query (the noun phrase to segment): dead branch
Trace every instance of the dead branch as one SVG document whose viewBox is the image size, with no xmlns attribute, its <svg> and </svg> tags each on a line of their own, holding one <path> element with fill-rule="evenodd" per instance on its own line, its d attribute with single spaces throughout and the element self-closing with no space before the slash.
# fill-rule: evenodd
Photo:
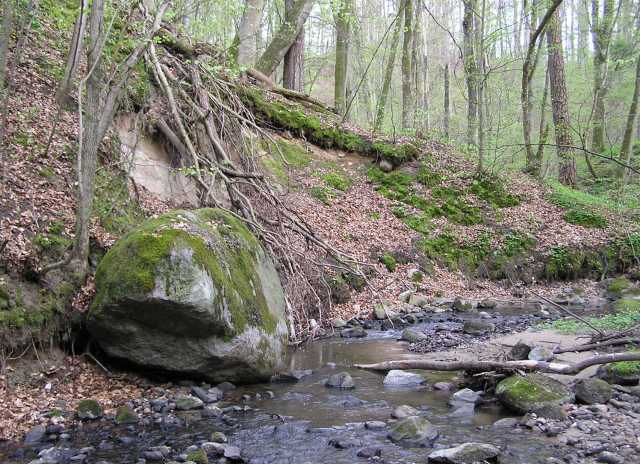
<svg viewBox="0 0 640 464">
<path fill-rule="evenodd" d="M 568 375 L 574 375 L 591 366 L 624 361 L 640 361 L 640 352 L 627 352 L 593 356 L 572 364 L 528 360 L 518 361 L 436 361 L 416 359 L 412 360 L 401 360 L 389 361 L 371 364 L 355 364 L 354 367 L 362 369 L 380 371 L 415 369 L 441 371 L 473 371 L 477 372 L 490 371 L 532 371 Z"/>
<path fill-rule="evenodd" d="M 640 338 L 636 337 L 629 337 L 625 338 L 616 339 L 600 342 L 576 345 L 568 347 L 563 348 L 557 347 L 554 351 L 555 354 L 558 354 L 570 352 L 580 352 L 594 350 L 604 347 L 609 346 L 623 345 L 632 344 L 640 344 Z"/>
</svg>

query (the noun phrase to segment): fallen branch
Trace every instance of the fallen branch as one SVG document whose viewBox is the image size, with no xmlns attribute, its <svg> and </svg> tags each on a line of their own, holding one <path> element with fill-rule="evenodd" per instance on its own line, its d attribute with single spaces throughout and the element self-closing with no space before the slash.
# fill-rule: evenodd
<svg viewBox="0 0 640 464">
<path fill-rule="evenodd" d="M 512 371 L 523 370 L 568 375 L 574 375 L 591 366 L 624 361 L 640 361 L 640 352 L 626 352 L 609 354 L 590 357 L 578 362 L 570 364 L 562 363 L 527 360 L 519 361 L 435 361 L 418 359 L 414 360 L 401 360 L 389 361 L 371 364 L 357 364 L 353 366 L 362 369 L 380 371 L 415 369 L 441 371 Z"/>
<path fill-rule="evenodd" d="M 604 347 L 609 346 L 632 344 L 640 344 L 640 338 L 636 337 L 629 337 L 627 338 L 623 338 L 599 342 L 577 345 L 572 346 L 564 348 L 557 347 L 554 351 L 555 354 L 567 353 L 568 352 L 580 352 L 593 350 Z"/>
</svg>

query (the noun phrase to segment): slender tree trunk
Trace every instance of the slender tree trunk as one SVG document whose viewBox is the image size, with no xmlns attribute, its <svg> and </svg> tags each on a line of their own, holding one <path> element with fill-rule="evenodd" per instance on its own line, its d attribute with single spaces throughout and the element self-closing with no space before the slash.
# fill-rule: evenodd
<svg viewBox="0 0 640 464">
<path fill-rule="evenodd" d="M 405 130 L 413 126 L 411 119 L 413 102 L 412 83 L 411 73 L 412 65 L 411 54 L 413 18 L 414 15 L 413 0 L 404 0 L 405 5 L 404 10 L 404 26 L 403 39 L 402 62 L 402 126 Z"/>
<path fill-rule="evenodd" d="M 604 0 L 604 8 L 601 15 L 599 0 L 592 0 L 592 33 L 594 48 L 593 104 L 592 137 L 592 151 L 599 153 L 605 152 L 605 101 L 608 90 L 608 61 L 609 51 L 614 21 L 614 0 Z"/>
<path fill-rule="evenodd" d="M 83 280 L 86 275 L 88 264 L 90 233 L 90 224 L 95 182 L 95 176 L 99 146 L 110 125 L 117 110 L 119 100 L 129 76 L 159 28 L 161 20 L 168 6 L 167 1 L 161 4 L 155 14 L 153 24 L 143 37 L 139 37 L 139 42 L 119 65 L 119 71 L 107 80 L 103 68 L 102 52 L 110 31 L 105 28 L 104 14 L 105 0 L 92 0 L 89 16 L 89 33 L 87 47 L 87 76 L 80 82 L 79 97 L 79 136 L 80 142 L 77 165 L 78 183 L 78 194 L 76 216 L 76 231 L 74 245 L 70 258 L 70 266 L 78 280 Z M 86 104 L 83 108 L 82 100 L 83 88 L 86 84 Z"/>
<path fill-rule="evenodd" d="M 478 127 L 478 93 L 477 84 L 478 78 L 477 61 L 475 56 L 474 43 L 474 12 L 477 11 L 477 0 L 464 0 L 463 33 L 463 54 L 465 74 L 465 78 L 467 90 L 467 143 L 473 146 L 477 147 L 478 143 L 477 139 Z"/>
<path fill-rule="evenodd" d="M 256 69 L 266 75 L 271 76 L 282 61 L 285 55 L 297 38 L 304 25 L 313 5 L 314 0 L 295 0 L 292 6 L 287 12 L 278 32 L 273 37 L 267 48 L 257 62 Z"/>
<path fill-rule="evenodd" d="M 443 99 L 444 109 L 444 119 L 443 123 L 445 136 L 448 138 L 450 137 L 450 117 L 451 113 L 450 106 L 450 85 L 449 68 L 449 64 L 445 64 L 444 69 L 444 95 Z"/>
<path fill-rule="evenodd" d="M 352 0 L 338 0 L 338 2 L 334 7 L 334 14 L 336 29 L 336 34 L 334 82 L 334 105 L 339 114 L 343 115 L 346 108 L 347 79 L 349 66 L 349 45 L 351 33 L 351 24 L 353 20 L 353 9 Z"/>
<path fill-rule="evenodd" d="M 486 80 L 485 63 L 485 50 L 484 34 L 485 26 L 486 0 L 482 0 L 482 6 L 479 17 L 476 10 L 475 25 L 475 35 L 476 53 L 478 73 L 477 89 L 478 95 L 478 172 L 481 173 L 484 168 L 485 144 L 485 84 Z"/>
<path fill-rule="evenodd" d="M 575 157 L 573 149 L 573 141 L 570 124 L 570 117 L 568 109 L 568 102 L 562 45 L 561 28 L 559 10 L 556 9 L 547 25 L 547 45 L 551 101 L 559 166 L 558 179 L 560 183 L 570 186 L 576 186 L 576 170 Z"/>
<path fill-rule="evenodd" d="M 67 59 L 64 76 L 59 84 L 56 94 L 56 100 L 59 106 L 63 108 L 65 99 L 69 96 L 73 80 L 80 62 L 83 46 L 88 7 L 89 0 L 80 0 L 79 10 L 74 27 L 74 31 Z"/>
<path fill-rule="evenodd" d="M 546 120 L 546 107 L 548 98 L 549 78 L 548 66 L 545 75 L 545 83 L 540 108 L 540 118 L 538 134 L 538 145 L 534 159 L 535 166 L 537 166 L 537 172 L 536 176 L 541 176 L 541 167 L 543 166 L 545 145 L 546 145 L 549 130 L 549 126 Z"/>
<path fill-rule="evenodd" d="M 538 43 L 538 39 L 542 36 L 543 32 L 562 2 L 562 0 L 554 0 L 538 25 L 536 27 L 537 19 L 537 12 L 535 4 L 531 4 L 531 8 L 529 12 L 528 31 L 529 29 L 529 42 L 525 59 L 523 64 L 523 68 L 521 84 L 521 97 L 522 115 L 523 133 L 526 155 L 526 167 L 525 171 L 538 178 L 541 173 L 541 166 L 531 144 L 531 115 L 533 107 L 533 93 L 531 87 L 531 83 L 541 54 L 542 40 Z M 527 7 L 527 2 L 524 3 L 525 7 Z"/>
<path fill-rule="evenodd" d="M 636 62 L 635 85 L 627 119 L 620 155 L 620 160 L 624 163 L 628 165 L 631 163 L 631 148 L 635 123 L 636 123 L 638 108 L 638 103 L 640 92 L 640 56 L 638 56 Z M 627 177 L 627 169 L 622 168 L 619 172 L 619 177 L 621 177 L 623 184 L 626 183 Z"/>
<path fill-rule="evenodd" d="M 397 23 L 391 41 L 382 89 L 380 95 L 378 102 L 374 127 L 374 132 L 379 132 L 381 129 L 383 124 L 387 102 L 392 81 L 396 55 L 399 42 L 400 33 L 403 23 L 403 18 L 400 16 L 404 7 L 404 3 L 400 4 L 401 11 L 398 12 Z"/>
<path fill-rule="evenodd" d="M 304 92 L 304 54 L 305 32 L 303 25 L 291 46 L 284 56 L 283 71 L 283 87 L 300 92 Z M 285 0 L 285 11 L 287 12 L 292 10 L 294 6 L 294 0 Z"/>
<path fill-rule="evenodd" d="M 259 33 L 260 21 L 264 4 L 264 0 L 246 0 L 245 4 L 245 8 L 240 22 L 236 39 L 237 43 L 237 61 L 240 66 L 245 66 L 249 67 L 253 66 L 256 58 L 257 40 L 257 36 Z"/>
<path fill-rule="evenodd" d="M 13 26 L 14 20 L 14 6 L 15 2 L 11 0 L 3 0 L 1 4 L 2 10 L 2 21 L 0 25 L 2 29 L 0 32 L 0 98 L 4 99 L 4 95 L 7 85 L 7 71 L 8 53 L 12 39 Z"/>
</svg>

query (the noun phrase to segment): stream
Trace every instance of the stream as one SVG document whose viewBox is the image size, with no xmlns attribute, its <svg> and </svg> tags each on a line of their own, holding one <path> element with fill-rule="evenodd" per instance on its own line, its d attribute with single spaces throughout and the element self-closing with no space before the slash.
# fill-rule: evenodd
<svg viewBox="0 0 640 464">
<path fill-rule="evenodd" d="M 222 417 L 200 417 L 199 413 L 183 416 L 185 423 L 166 423 L 115 426 L 111 421 L 88 422 L 73 430 L 69 441 L 57 443 L 75 450 L 89 446 L 96 448 L 84 462 L 136 463 L 144 451 L 154 446 L 167 445 L 179 454 L 191 445 L 209 441 L 213 432 L 220 431 L 227 436 L 230 444 L 240 448 L 245 461 L 255 464 L 316 463 L 348 464 L 362 462 L 407 463 L 425 463 L 432 448 L 409 448 L 396 445 L 387 438 L 393 409 L 401 404 L 413 406 L 439 429 L 440 435 L 433 447 L 450 447 L 466 442 L 490 443 L 503 449 L 501 463 L 541 463 L 558 452 L 554 440 L 522 428 L 492 428 L 495 421 L 509 414 L 493 403 L 477 407 L 474 414 L 455 414 L 447 402 L 452 392 L 436 391 L 427 386 L 408 389 L 383 387 L 383 374 L 350 368 L 355 363 L 370 363 L 394 359 L 404 359 L 417 355 L 408 351 L 406 342 L 397 342 L 399 331 L 370 331 L 365 339 L 331 338 L 309 344 L 290 353 L 288 364 L 291 370 L 313 370 L 312 374 L 295 383 L 270 383 L 239 387 L 227 393 L 220 407 L 231 406 Z M 338 390 L 325 387 L 324 380 L 334 372 L 349 371 L 357 388 L 350 390 Z M 14 456 L 21 462 L 28 462 L 36 457 L 41 446 L 35 449 L 21 448 Z M 423 373 L 430 384 L 451 379 L 456 373 Z M 357 453 L 364 448 L 373 449 L 382 457 L 360 458 Z M 363 424 L 368 421 L 385 421 L 387 428 L 370 430 Z"/>
</svg>

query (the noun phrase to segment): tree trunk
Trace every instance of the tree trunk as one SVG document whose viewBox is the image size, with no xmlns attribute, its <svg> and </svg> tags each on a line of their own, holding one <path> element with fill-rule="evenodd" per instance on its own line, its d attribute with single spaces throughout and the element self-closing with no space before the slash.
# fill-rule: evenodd
<svg viewBox="0 0 640 464">
<path fill-rule="evenodd" d="M 372 364 L 357 364 L 353 367 L 364 369 L 380 371 L 387 371 L 397 369 L 418 369 L 442 371 L 457 371 L 461 370 L 480 371 L 514 371 L 518 370 L 535 371 L 567 375 L 575 375 L 591 366 L 626 361 L 640 361 L 640 352 L 625 352 L 623 353 L 614 353 L 590 357 L 578 362 L 571 364 L 556 362 L 535 361 L 531 360 L 517 361 L 434 361 L 417 359 L 413 360 L 407 360 L 389 361 Z"/>
<path fill-rule="evenodd" d="M 477 11 L 477 0 L 464 0 L 463 33 L 463 54 L 466 86 L 467 88 L 467 144 L 477 147 L 478 119 L 477 64 L 474 48 L 474 12 Z"/>
<path fill-rule="evenodd" d="M 346 101 L 349 49 L 350 33 L 353 11 L 352 4 L 352 0 L 339 0 L 335 7 L 334 15 L 336 27 L 336 41 L 335 50 L 336 56 L 335 60 L 334 83 L 334 105 L 338 113 L 342 115 L 346 108 Z"/>
<path fill-rule="evenodd" d="M 450 86 L 449 65 L 445 63 L 444 70 L 444 100 L 443 98 L 444 105 L 444 119 L 443 123 L 444 133 L 448 140 L 450 136 L 450 117 L 451 113 L 450 108 Z"/>
<path fill-rule="evenodd" d="M 540 146 L 536 154 L 533 149 L 531 143 L 531 114 L 533 107 L 533 93 L 531 88 L 531 84 L 541 53 L 541 49 L 543 44 L 542 39 L 538 44 L 538 39 L 540 38 L 548 23 L 561 4 L 563 0 L 554 0 L 538 25 L 536 27 L 537 19 L 537 12 L 536 5 L 532 4 L 528 16 L 527 28 L 529 32 L 529 42 L 526 56 L 523 64 L 523 68 L 521 84 L 521 98 L 522 114 L 523 134 L 526 157 L 526 166 L 525 171 L 538 178 L 541 173 L 541 159 L 539 155 L 542 153 Z M 546 100 L 547 89 L 548 69 L 545 78 L 545 95 L 543 99 Z M 525 0 L 523 8 L 527 8 L 527 1 Z M 544 111 L 544 100 L 542 106 L 542 111 Z M 541 121 L 545 118 L 541 113 Z"/>
<path fill-rule="evenodd" d="M 62 108 L 65 100 L 69 95 L 72 83 L 76 73 L 81 57 L 83 46 L 88 6 L 89 0 L 80 0 L 79 10 L 74 27 L 74 30 L 65 68 L 65 72 L 56 92 L 56 102 Z"/>
<path fill-rule="evenodd" d="M 302 27 L 291 46 L 284 56 L 283 71 L 283 87 L 300 92 L 304 92 L 304 52 L 305 34 L 304 27 Z M 285 11 L 289 11 L 293 8 L 294 0 L 285 0 Z"/>
<path fill-rule="evenodd" d="M 396 55 L 399 42 L 400 33 L 403 24 L 402 11 L 404 7 L 404 3 L 400 3 L 400 10 L 396 18 L 397 23 L 391 40 L 391 44 L 389 50 L 389 54 L 386 67 L 383 85 L 378 102 L 374 127 L 374 132 L 379 132 L 382 127 L 384 119 L 386 106 L 393 76 Z"/>
<path fill-rule="evenodd" d="M 2 15 L 2 21 L 0 24 L 1 29 L 0 32 L 0 103 L 8 104 L 8 75 L 7 71 L 8 53 L 12 39 L 13 24 L 14 18 L 14 10 L 13 12 L 14 2 L 11 0 L 5 0 L 0 3 Z M 2 172 L 0 172 L 0 178 L 4 178 L 4 159 L 6 146 L 4 142 L 4 119 L 3 115 L 7 112 L 4 107 L 0 109 L 0 164 L 2 167 Z"/>
<path fill-rule="evenodd" d="M 237 36 L 237 61 L 239 65 L 249 67 L 253 66 L 256 58 L 257 38 L 259 31 L 260 21 L 264 4 L 264 0 L 246 0 L 245 7 L 239 26 Z"/>
<path fill-rule="evenodd" d="M 547 26 L 547 46 L 551 101 L 559 166 L 558 179 L 560 183 L 570 186 L 576 186 L 576 167 L 570 123 L 570 117 L 568 107 L 568 102 L 562 45 L 561 28 L 559 10 L 556 8 Z"/>
<path fill-rule="evenodd" d="M 478 104 L 478 164 L 477 171 L 481 174 L 484 168 L 485 144 L 485 82 L 486 78 L 485 67 L 485 51 L 484 34 L 485 26 L 486 0 L 482 0 L 482 6 L 479 17 L 476 10 L 475 24 L 475 38 L 476 54 L 478 74 L 477 86 Z"/>
<path fill-rule="evenodd" d="M 267 48 L 257 62 L 256 69 L 268 76 L 271 76 L 282 61 L 286 53 L 295 41 L 303 27 L 314 3 L 314 0 L 295 0 L 292 6 L 285 15 L 284 20 L 277 33 L 275 34 Z"/>
<path fill-rule="evenodd" d="M 413 126 L 411 119 L 413 102 L 412 87 L 412 62 L 411 58 L 412 32 L 412 22 L 414 14 L 413 0 L 404 0 L 404 24 L 403 39 L 402 62 L 402 126 L 405 130 Z"/>
<path fill-rule="evenodd" d="M 640 57 L 639 55 L 636 62 L 635 85 L 634 90 L 628 115 L 620 154 L 620 160 L 627 165 L 629 165 L 631 161 L 631 148 L 635 124 L 637 117 L 638 107 L 638 103 L 640 92 Z M 627 174 L 627 169 L 622 168 L 619 173 L 619 177 L 621 177 L 623 184 L 626 182 Z"/>
<path fill-rule="evenodd" d="M 614 0 L 604 0 L 604 8 L 602 14 L 600 12 L 600 4 L 599 0 L 592 0 L 592 33 L 594 48 L 593 104 L 592 137 L 592 151 L 599 153 L 605 152 L 605 101 L 608 88 L 607 78 L 608 72 L 608 58 L 612 32 L 614 25 Z"/>
<path fill-rule="evenodd" d="M 76 231 L 74 245 L 70 258 L 70 268 L 78 280 L 83 280 L 86 275 L 88 264 L 91 218 L 97 160 L 99 146 L 111 123 L 116 112 L 121 94 L 133 69 L 150 43 L 153 37 L 160 27 L 161 20 L 169 4 L 165 2 L 158 7 L 151 27 L 140 40 L 123 61 L 119 63 L 118 72 L 106 81 L 103 69 L 102 51 L 109 33 L 104 24 L 105 0 L 93 0 L 89 17 L 89 34 L 87 48 L 87 76 L 81 81 L 78 93 L 79 101 L 79 138 L 80 142 L 77 162 L 78 190 L 76 217 Z M 86 104 L 84 108 L 82 104 L 83 88 L 86 84 Z"/>
</svg>

